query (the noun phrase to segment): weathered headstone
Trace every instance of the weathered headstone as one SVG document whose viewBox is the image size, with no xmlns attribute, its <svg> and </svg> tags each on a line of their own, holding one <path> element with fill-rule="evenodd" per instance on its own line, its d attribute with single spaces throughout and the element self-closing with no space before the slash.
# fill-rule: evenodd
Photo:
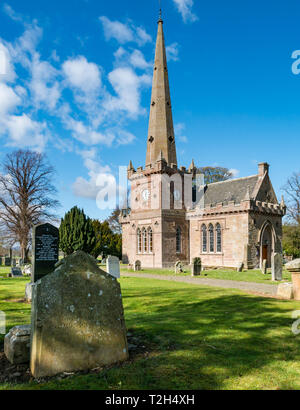
<svg viewBox="0 0 300 410">
<path fill-rule="evenodd" d="M 262 262 L 262 266 L 261 270 L 264 275 L 267 274 L 267 260 L 264 259 Z"/>
<path fill-rule="evenodd" d="M 24 265 L 23 269 L 22 270 L 23 274 L 26 276 L 31 276 L 32 274 L 32 266 L 28 264 L 29 265 Z"/>
<path fill-rule="evenodd" d="M 11 265 L 12 267 L 16 267 L 17 265 L 17 263 L 15 262 L 17 262 L 15 258 L 13 258 L 12 261 Z"/>
<path fill-rule="evenodd" d="M 59 262 L 54 272 L 47 275 L 33 285 L 32 313 L 31 320 L 32 325 L 31 338 L 31 371 L 34 377 L 41 377 L 54 375 L 59 373 L 86 370 L 126 360 L 128 356 L 127 340 L 120 285 L 116 279 L 98 267 L 94 258 L 80 250 Z"/>
<path fill-rule="evenodd" d="M 285 267 L 291 274 L 292 281 L 293 287 L 293 298 L 296 300 L 300 300 L 300 259 L 296 259 L 289 262 L 285 265 Z"/>
<path fill-rule="evenodd" d="M 278 253 L 275 253 L 272 257 L 272 281 L 281 281 L 282 279 L 282 255 Z"/>
<path fill-rule="evenodd" d="M 27 302 L 31 302 L 32 300 L 32 289 L 34 285 L 34 283 L 30 282 L 31 283 L 27 283 L 25 287 L 25 301 Z"/>
<path fill-rule="evenodd" d="M 55 265 L 58 260 L 59 230 L 54 226 L 48 223 L 35 226 L 33 230 L 33 263 L 32 282 L 35 282 L 43 277 L 48 274 L 54 271 Z"/>
<path fill-rule="evenodd" d="M 194 258 L 192 262 L 191 271 L 191 275 L 194 276 L 199 276 L 201 274 L 202 266 L 201 258 Z"/>
<path fill-rule="evenodd" d="M 11 277 L 15 278 L 16 277 L 22 277 L 23 275 L 22 276 L 22 272 L 21 268 L 17 267 L 12 267 L 11 270 L 11 274 L 10 272 Z"/>
<path fill-rule="evenodd" d="M 237 272 L 242 272 L 244 267 L 244 263 L 242 262 L 240 262 L 237 267 Z"/>
<path fill-rule="evenodd" d="M 8 360 L 13 364 L 17 364 L 28 363 L 30 359 L 30 333 L 31 325 L 20 325 L 22 326 L 17 326 L 11 329 L 9 333 L 5 336 L 4 343 L 4 352 Z"/>
<path fill-rule="evenodd" d="M 106 267 L 107 273 L 108 273 L 116 278 L 120 278 L 120 262 L 118 257 L 112 256 L 108 256 L 106 262 Z"/>
<path fill-rule="evenodd" d="M 277 288 L 277 296 L 278 296 L 285 299 L 292 299 L 293 297 L 293 287 L 292 283 L 284 282 L 286 283 L 280 283 Z"/>
<path fill-rule="evenodd" d="M 183 266 L 181 261 L 177 261 L 175 264 L 174 270 L 175 274 L 178 274 L 183 272 Z"/>
<path fill-rule="evenodd" d="M 138 260 L 136 262 L 135 260 L 134 267 L 134 271 L 141 271 L 141 262 L 142 261 Z"/>
<path fill-rule="evenodd" d="M 6 267 L 11 266 L 11 259 L 9 257 L 5 257 L 4 260 L 4 264 Z"/>
</svg>

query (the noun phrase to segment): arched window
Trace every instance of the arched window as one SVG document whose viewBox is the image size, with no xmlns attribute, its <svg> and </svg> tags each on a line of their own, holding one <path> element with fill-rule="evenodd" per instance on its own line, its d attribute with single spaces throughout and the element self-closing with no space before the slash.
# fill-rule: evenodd
<svg viewBox="0 0 300 410">
<path fill-rule="evenodd" d="M 222 252 L 222 236 L 221 225 L 218 223 L 217 222 L 216 229 L 216 244 L 217 252 Z"/>
<path fill-rule="evenodd" d="M 147 233 L 145 228 L 143 228 L 142 233 L 143 250 L 143 253 L 147 253 L 148 249 L 147 248 Z"/>
<path fill-rule="evenodd" d="M 153 251 L 153 233 L 151 228 L 149 228 L 148 231 L 148 239 L 149 253 L 152 253 Z"/>
<path fill-rule="evenodd" d="M 212 224 L 210 224 L 209 227 L 209 250 L 212 254 L 214 251 L 214 228 Z"/>
<path fill-rule="evenodd" d="M 181 229 L 182 228 L 178 227 L 176 229 L 176 253 L 181 253 Z"/>
<path fill-rule="evenodd" d="M 142 251 L 142 242 L 141 231 L 138 227 L 137 234 L 137 245 L 138 253 L 141 253 Z"/>
<path fill-rule="evenodd" d="M 206 225 L 203 224 L 201 229 L 202 233 L 202 252 L 207 252 L 207 229 Z"/>
</svg>

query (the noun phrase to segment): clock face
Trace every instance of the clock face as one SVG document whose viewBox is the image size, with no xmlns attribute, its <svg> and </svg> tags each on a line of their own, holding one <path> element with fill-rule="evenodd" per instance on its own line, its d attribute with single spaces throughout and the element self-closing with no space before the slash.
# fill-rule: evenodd
<svg viewBox="0 0 300 410">
<path fill-rule="evenodd" d="M 145 189 L 147 190 L 143 190 L 142 195 L 143 200 L 146 201 L 149 199 L 150 195 L 149 190 Z"/>
<path fill-rule="evenodd" d="M 176 201 L 180 200 L 181 196 L 180 191 L 176 190 L 174 192 L 174 198 Z"/>
</svg>

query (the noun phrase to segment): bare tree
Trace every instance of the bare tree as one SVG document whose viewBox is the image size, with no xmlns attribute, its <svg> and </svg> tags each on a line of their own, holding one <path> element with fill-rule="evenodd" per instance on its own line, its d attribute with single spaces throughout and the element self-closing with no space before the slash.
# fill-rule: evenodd
<svg viewBox="0 0 300 410">
<path fill-rule="evenodd" d="M 121 234 L 122 232 L 122 227 L 119 221 L 120 209 L 117 207 L 116 209 L 112 211 L 111 215 L 107 218 L 107 222 L 108 222 L 111 229 L 113 233 Z"/>
<path fill-rule="evenodd" d="M 28 258 L 31 230 L 32 226 L 47 220 L 56 220 L 55 215 L 50 211 L 59 206 L 59 202 L 53 198 L 57 191 L 51 182 L 54 174 L 54 169 L 48 162 L 47 157 L 43 154 L 26 150 L 19 150 L 6 155 L 2 168 L 2 174 L 0 174 L 0 217 L 1 225 L 12 242 L 19 242 L 21 249 L 22 259 L 26 262 Z"/>
<path fill-rule="evenodd" d="M 197 172 L 204 175 L 204 180 L 205 184 L 208 184 L 216 182 L 224 181 L 232 178 L 233 176 L 232 172 L 227 168 L 219 167 L 212 167 L 209 166 L 205 167 L 201 167 L 197 169 Z"/>
<path fill-rule="evenodd" d="M 285 185 L 282 189 L 286 193 L 287 216 L 290 221 L 299 225 L 300 225 L 300 173 L 295 172 L 287 181 Z"/>
</svg>

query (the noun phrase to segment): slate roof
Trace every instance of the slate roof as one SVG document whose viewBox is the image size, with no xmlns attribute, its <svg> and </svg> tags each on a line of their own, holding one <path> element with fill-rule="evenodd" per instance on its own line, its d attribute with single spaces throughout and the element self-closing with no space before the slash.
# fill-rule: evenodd
<svg viewBox="0 0 300 410">
<path fill-rule="evenodd" d="M 215 205 L 221 202 L 225 205 L 230 201 L 235 201 L 235 203 L 239 203 L 245 199 L 249 186 L 250 196 L 251 197 L 259 177 L 258 175 L 248 177 L 235 179 L 214 183 L 208 184 L 205 189 L 204 194 L 204 206 L 206 207 L 210 204 Z"/>
</svg>

